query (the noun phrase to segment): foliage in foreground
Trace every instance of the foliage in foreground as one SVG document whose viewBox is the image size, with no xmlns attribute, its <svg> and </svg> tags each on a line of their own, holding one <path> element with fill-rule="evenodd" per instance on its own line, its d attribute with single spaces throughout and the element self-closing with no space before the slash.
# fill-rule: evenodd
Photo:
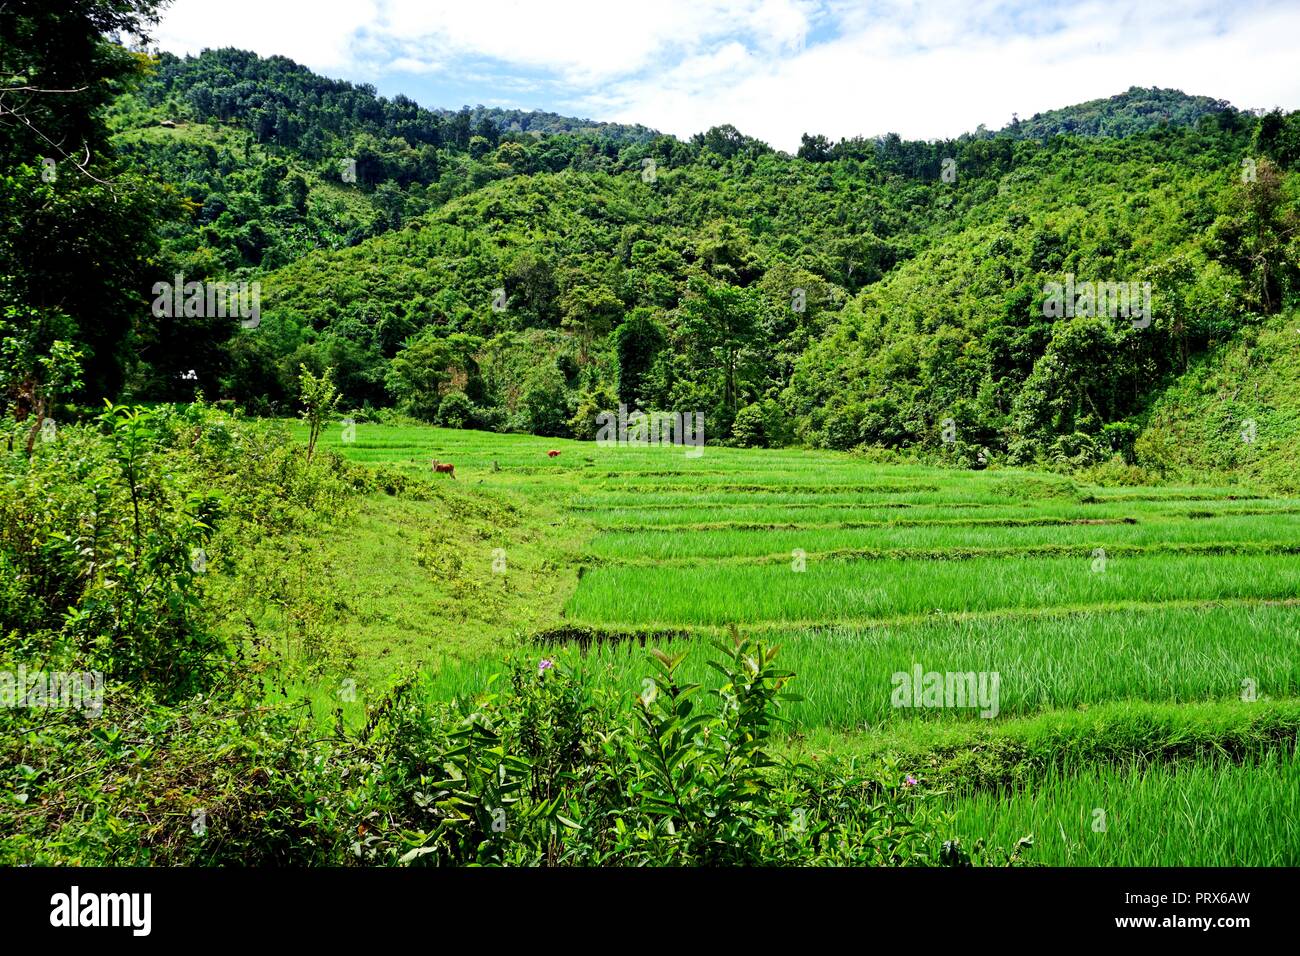
<svg viewBox="0 0 1300 956">
<path fill-rule="evenodd" d="M 103 718 L 69 711 L 0 710 L 5 751 L 0 762 L 0 859 L 5 863 L 584 865 L 970 865 L 970 855 L 957 843 L 940 841 L 946 822 L 930 794 L 886 763 L 867 773 L 850 762 L 817 765 L 776 758 L 771 749 L 788 674 L 774 668 L 775 650 L 736 636 L 711 663 L 723 676 L 717 690 L 678 682 L 679 657 L 655 655 L 655 671 L 631 706 L 621 706 L 548 659 L 513 662 L 503 689 L 458 702 L 432 702 L 413 681 L 401 685 L 374 709 L 363 731 L 320 736 L 320 723 L 299 706 L 267 706 L 260 676 L 169 706 L 118 685 L 106 696 Z"/>
<path fill-rule="evenodd" d="M 865 773 L 848 764 L 823 767 L 777 759 L 771 749 L 789 674 L 774 667 L 775 650 L 734 634 L 708 663 L 722 675 L 717 689 L 682 682 L 677 670 L 685 657 L 653 652 L 654 676 L 645 678 L 629 712 L 593 696 L 586 686 L 550 660 L 513 666 L 509 694 L 480 700 L 464 717 L 445 709 L 449 744 L 430 752 L 406 744 L 436 738 L 411 731 L 428 725 L 429 709 L 411 701 L 391 715 L 391 742 L 384 777 L 417 796 L 412 810 L 422 822 L 403 839 L 420 843 L 401 858 L 408 861 L 607 865 L 926 865 L 970 862 L 960 846 L 941 843 L 936 834 L 944 825 L 931 799 L 891 769 Z M 396 852 L 382 835 L 366 851 Z M 472 785 L 477 778 L 491 781 L 487 792 Z M 464 753 L 448 766 L 446 753 Z"/>
<path fill-rule="evenodd" d="M 708 689 L 681 679 L 682 656 L 661 655 L 630 709 L 550 659 L 513 664 L 504 689 L 441 703 L 412 679 L 371 709 L 364 729 L 327 732 L 310 705 L 275 702 L 284 683 L 327 649 L 307 648 L 287 661 L 269 653 L 251 609 L 261 600 L 294 617 L 306 614 L 301 594 L 276 590 L 279 574 L 255 565 L 264 545 L 294 532 L 320 533 L 357 493 L 381 487 L 387 479 L 353 468 L 328 451 L 310 458 L 279 429 L 252 427 L 201 404 L 184 409 L 107 407 L 95 420 L 46 432 L 28 456 L 24 423 L 8 421 L 0 500 L 0 664 L 9 694 L 17 670 L 103 674 L 104 699 L 59 709 L 8 699 L 0 710 L 0 863 L 160 864 L 293 863 L 584 865 L 819 863 L 918 864 L 969 862 L 961 847 L 938 842 L 939 819 L 926 796 L 897 776 L 779 761 L 769 751 L 790 674 L 774 668 L 775 651 L 736 636 L 714 663 L 723 680 Z M 222 626 L 223 608 L 244 615 L 244 634 Z"/>
<path fill-rule="evenodd" d="M 111 679 L 154 688 L 162 695 L 184 695 L 201 689 L 226 667 L 231 653 L 205 600 L 211 571 L 235 567 L 262 538 L 319 522 L 316 513 L 333 514 L 367 477 L 335 456 L 309 463 L 280 430 L 248 427 L 201 404 L 184 409 L 108 406 L 91 424 L 47 428 L 29 456 L 23 449 L 27 423 L 0 422 L 0 555 L 0 660 L 29 660 L 45 666 L 102 671 Z"/>
</svg>

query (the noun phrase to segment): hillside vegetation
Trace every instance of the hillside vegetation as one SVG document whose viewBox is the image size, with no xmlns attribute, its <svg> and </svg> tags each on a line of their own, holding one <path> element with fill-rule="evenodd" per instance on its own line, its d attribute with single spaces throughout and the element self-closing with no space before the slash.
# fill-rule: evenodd
<svg viewBox="0 0 1300 956">
<path fill-rule="evenodd" d="M 1034 115 L 1026 120 L 1016 119 L 1003 130 L 1003 134 L 1037 139 L 1060 135 L 1078 135 L 1122 137 L 1164 126 L 1194 125 L 1204 116 L 1230 111 L 1232 107 L 1228 102 L 1204 96 L 1189 96 L 1179 91 L 1156 88 L 1148 89 L 1134 87 L 1124 93 Z"/>
<path fill-rule="evenodd" d="M 112 108 L 116 148 L 177 188 L 192 214 L 163 228 L 164 250 L 189 277 L 249 274 L 263 281 L 263 323 L 255 330 L 184 323 L 167 330 L 157 358 L 137 367 L 136 392 L 180 399 L 200 390 L 264 412 L 289 406 L 299 366 L 335 368 L 347 404 L 378 410 L 389 407 L 444 425 L 591 438 L 596 412 L 618 406 L 704 412 L 712 439 L 748 445 L 905 448 L 967 464 L 994 459 L 1068 467 L 1135 462 L 1134 441 L 1163 390 L 1203 359 L 1295 301 L 1300 119 L 1240 113 L 1224 102 L 1167 90 L 1135 90 L 940 143 L 905 142 L 894 136 L 833 142 L 810 135 L 793 158 L 724 126 L 682 142 L 637 128 L 585 127 L 538 117 L 539 126 L 487 111 L 433 112 L 313 75 L 288 61 L 222 49 L 184 60 L 164 57 L 146 83 Z M 1152 316 L 1056 315 L 1043 305 L 1047 288 L 1064 281 L 1147 285 Z M 1147 441 L 1147 462 L 1164 469 L 1215 462 L 1160 458 Z M 356 163 L 355 183 L 340 177 L 343 159 Z"/>
<path fill-rule="evenodd" d="M 1244 483 L 1270 487 L 1293 494 L 1300 490 L 1300 424 L 1295 411 L 1300 408 L 1300 317 L 1291 314 L 1243 331 L 1234 341 L 1201 358 L 1154 403 L 1136 448 L 1137 460 L 1184 475 L 1233 474 Z"/>
</svg>

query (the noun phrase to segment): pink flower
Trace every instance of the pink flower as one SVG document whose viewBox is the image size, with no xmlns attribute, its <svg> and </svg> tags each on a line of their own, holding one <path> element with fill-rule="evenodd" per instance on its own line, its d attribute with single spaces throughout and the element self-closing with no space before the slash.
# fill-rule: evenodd
<svg viewBox="0 0 1300 956">
<path fill-rule="evenodd" d="M 538 666 L 538 674 L 540 676 L 547 670 L 555 666 L 555 661 L 551 659 L 541 659 Z"/>
<path fill-rule="evenodd" d="M 910 788 L 917 784 L 917 779 L 913 775 L 909 774 L 905 777 L 903 785 Z"/>
</svg>

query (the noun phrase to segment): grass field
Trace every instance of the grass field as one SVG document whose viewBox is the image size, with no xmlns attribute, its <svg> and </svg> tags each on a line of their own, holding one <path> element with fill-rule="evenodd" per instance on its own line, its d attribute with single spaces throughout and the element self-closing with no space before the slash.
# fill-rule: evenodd
<svg viewBox="0 0 1300 956">
<path fill-rule="evenodd" d="M 826 451 L 709 449 L 694 459 L 678 448 L 605 448 L 564 440 L 361 423 L 352 442 L 335 426 L 321 443 L 353 460 L 428 478 L 430 457 L 456 464 L 456 478 L 441 476 L 421 498 L 374 496 L 319 549 L 325 578 L 337 598 L 326 627 L 352 650 L 346 670 L 372 692 L 414 667 L 427 671 L 432 692 L 454 697 L 480 690 L 505 652 L 533 644 L 631 695 L 646 671 L 642 645 L 696 650 L 685 667 L 695 679 L 709 680 L 701 645 L 734 623 L 779 645 L 781 663 L 798 674 L 789 749 L 818 748 L 874 759 L 888 754 L 944 797 L 962 840 L 1007 847 L 1033 834 L 1028 859 L 1050 864 L 1129 865 L 1300 864 L 1300 760 L 1300 503 L 1240 487 L 1089 487 L 1062 476 L 1006 469 L 978 473 L 872 462 Z M 919 692 L 897 707 L 898 675 L 996 675 L 996 716 L 959 698 L 928 707 Z"/>
</svg>

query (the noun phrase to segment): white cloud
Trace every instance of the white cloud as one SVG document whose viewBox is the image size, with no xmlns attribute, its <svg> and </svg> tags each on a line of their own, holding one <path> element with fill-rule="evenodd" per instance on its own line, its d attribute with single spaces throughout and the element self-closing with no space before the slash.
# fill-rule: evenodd
<svg viewBox="0 0 1300 956">
<path fill-rule="evenodd" d="M 741 33 L 762 49 L 776 50 L 801 39 L 807 26 L 806 3 L 795 0 L 643 0 L 619 3 L 608 0 L 571 0 L 561 3 L 514 0 L 456 0 L 381 0 L 381 14 L 373 29 L 402 43 L 408 55 L 421 48 L 426 56 L 471 55 L 552 71 L 572 86 L 593 85 L 651 68 L 669 57 L 673 62 Z"/>
<path fill-rule="evenodd" d="M 399 72 L 483 83 L 477 102 L 504 101 L 527 108 L 548 93 L 546 108 L 647 125 L 683 136 L 725 122 L 788 150 L 797 147 L 800 132 L 820 132 L 835 138 L 895 131 L 913 139 L 956 135 L 983 123 L 995 129 L 1010 119 L 1122 91 L 1133 85 L 1174 87 L 1233 100 L 1238 106 L 1300 106 L 1300 75 L 1293 40 L 1300 32 L 1300 7 L 1293 1 L 1270 5 L 1246 3 L 1225 10 L 1205 1 L 1126 3 L 1103 0 L 1053 6 L 992 0 L 890 0 L 866 5 L 858 0 L 554 0 L 458 0 L 176 0 L 157 37 L 164 48 L 178 53 L 229 45 L 288 56 L 322 72 L 359 81 Z"/>
<path fill-rule="evenodd" d="M 346 70 L 354 65 L 353 49 L 357 32 L 377 17 L 377 0 L 178 0 L 165 10 L 154 40 L 162 49 L 179 54 L 200 52 L 204 48 L 236 47 L 254 51 L 264 56 L 283 55 L 319 71 Z"/>
<path fill-rule="evenodd" d="M 774 51 L 799 42 L 807 29 L 811 0 L 571 0 L 535 3 L 527 0 L 177 0 L 166 12 L 157 39 L 165 50 L 196 53 L 204 47 L 236 45 L 264 54 L 281 53 L 316 69 L 391 67 L 398 49 L 405 68 L 435 66 L 454 56 L 487 57 L 525 67 L 550 70 L 572 84 L 595 84 L 654 66 L 660 57 L 671 56 L 673 61 L 707 49 L 711 43 L 740 34 L 760 49 Z"/>
<path fill-rule="evenodd" d="M 1300 33 L 1300 8 L 1242 10 L 1231 18 L 1155 4 L 1140 7 L 1096 2 L 1058 11 L 1058 17 L 1039 20 L 1032 28 L 1013 33 L 994 14 L 997 4 L 949 4 L 941 17 L 933 4 L 923 11 L 902 2 L 873 20 L 854 18 L 837 38 L 779 58 L 745 60 L 724 76 L 713 76 L 706 91 L 689 63 L 660 75 L 653 89 L 633 78 L 586 99 L 600 113 L 685 135 L 726 121 L 781 148 L 795 149 L 801 132 L 820 132 L 835 138 L 895 131 L 910 139 L 954 136 L 982 124 L 999 129 L 1016 111 L 1021 117 L 1140 86 L 1161 86 L 1228 99 L 1240 106 L 1300 106 L 1300 78 L 1292 39 Z"/>
</svg>

